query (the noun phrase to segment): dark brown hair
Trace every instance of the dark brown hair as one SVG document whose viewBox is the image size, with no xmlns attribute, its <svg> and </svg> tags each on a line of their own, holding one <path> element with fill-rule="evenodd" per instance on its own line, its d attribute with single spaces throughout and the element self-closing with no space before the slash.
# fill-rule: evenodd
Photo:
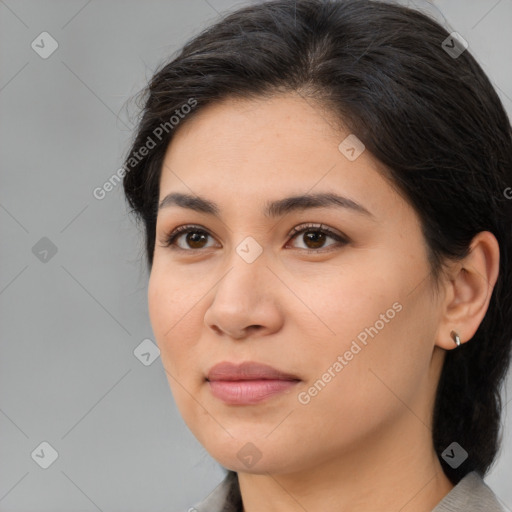
<svg viewBox="0 0 512 512">
<path fill-rule="evenodd" d="M 430 17 L 406 7 L 368 0 L 275 0 L 243 8 L 227 15 L 186 44 L 172 60 L 163 64 L 143 92 L 144 104 L 133 143 L 125 162 L 124 192 L 134 214 L 143 222 L 148 266 L 152 266 L 160 177 L 164 154 L 175 132 L 205 106 L 223 99 L 265 97 L 292 90 L 334 113 L 365 145 L 368 150 L 389 169 L 390 178 L 419 215 L 428 247 L 433 277 L 438 276 L 445 260 L 466 257 L 473 237 L 485 229 L 495 234 L 500 246 L 500 270 L 488 310 L 473 339 L 454 350 L 447 351 L 433 413 L 433 442 L 447 476 L 455 483 L 473 469 L 484 475 L 494 460 L 500 443 L 501 385 L 509 365 L 512 330 L 512 264 L 511 202 L 504 193 L 512 184 L 512 139 L 509 119 L 491 83 L 468 49 L 455 57 L 443 44 L 450 34 Z M 469 458 L 456 469 L 445 463 L 441 454 L 454 440 L 468 452 Z M 145 157 L 133 161 L 133 154 L 151 139 L 155 144 Z M 183 106 L 195 103 L 186 115 Z"/>
</svg>

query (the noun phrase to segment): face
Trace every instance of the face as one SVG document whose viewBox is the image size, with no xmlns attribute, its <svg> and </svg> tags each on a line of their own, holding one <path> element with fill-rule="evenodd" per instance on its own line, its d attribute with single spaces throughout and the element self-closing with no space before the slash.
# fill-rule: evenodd
<svg viewBox="0 0 512 512">
<path fill-rule="evenodd" d="M 160 180 L 160 203 L 167 197 L 157 215 L 155 252 L 148 293 L 150 319 L 174 399 L 188 427 L 214 458 L 230 470 L 260 473 L 305 469 L 374 443 L 386 427 L 401 425 L 401 429 L 417 428 L 419 416 L 427 418 L 435 384 L 432 372 L 432 356 L 440 305 L 433 294 L 425 244 L 416 212 L 382 176 L 378 162 L 366 151 L 339 150 L 340 143 L 351 133 L 335 130 L 320 109 L 298 96 L 284 95 L 270 99 L 225 101 L 204 108 L 177 131 L 167 151 Z M 242 375 L 209 372 L 213 366 L 225 362 L 235 363 L 256 362 L 279 370 L 279 376 L 253 368 Z M 314 206 L 296 200 L 269 206 L 291 196 L 337 194 L 340 202 Z M 200 211 L 195 203 L 171 200 L 169 193 L 196 195 L 208 201 Z M 190 231 L 178 233 L 170 245 L 165 244 L 178 227 L 188 227 Z M 206 211 L 214 202 L 217 212 Z"/>
</svg>

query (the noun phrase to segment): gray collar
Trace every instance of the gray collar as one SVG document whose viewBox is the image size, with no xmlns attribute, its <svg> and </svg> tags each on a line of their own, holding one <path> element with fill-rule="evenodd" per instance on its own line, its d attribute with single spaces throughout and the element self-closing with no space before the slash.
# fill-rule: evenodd
<svg viewBox="0 0 512 512">
<path fill-rule="evenodd" d="M 482 511 L 489 512 L 504 512 L 504 508 L 500 504 L 495 494 L 485 483 L 479 473 L 473 471 L 464 476 L 459 482 L 443 499 L 431 512 L 458 512 L 462 511 L 469 512 L 478 512 Z"/>
</svg>

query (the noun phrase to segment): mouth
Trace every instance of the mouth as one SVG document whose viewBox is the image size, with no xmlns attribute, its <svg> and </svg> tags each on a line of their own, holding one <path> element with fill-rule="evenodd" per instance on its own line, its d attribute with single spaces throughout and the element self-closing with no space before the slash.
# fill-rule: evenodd
<svg viewBox="0 0 512 512">
<path fill-rule="evenodd" d="M 270 366 L 254 362 L 246 362 L 239 364 L 224 362 L 212 367 L 208 373 L 206 380 L 212 395 L 229 405 L 249 405 L 259 403 L 293 388 L 301 380 L 296 376 L 276 369 Z"/>
</svg>

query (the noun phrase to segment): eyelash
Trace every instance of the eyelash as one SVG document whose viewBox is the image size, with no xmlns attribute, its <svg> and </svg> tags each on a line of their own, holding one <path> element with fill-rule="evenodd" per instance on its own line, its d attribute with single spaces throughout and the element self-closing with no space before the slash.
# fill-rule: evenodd
<svg viewBox="0 0 512 512">
<path fill-rule="evenodd" d="M 310 249 L 298 248 L 302 251 L 308 253 L 316 253 L 327 252 L 333 248 L 345 245 L 350 242 L 346 236 L 342 236 L 321 224 L 307 224 L 297 226 L 287 235 L 292 239 L 303 233 L 310 231 L 325 234 L 334 239 L 337 243 L 327 247 L 328 248 Z M 194 225 L 185 225 L 177 228 L 168 235 L 164 241 L 163 247 L 169 247 L 173 250 L 185 252 L 192 252 L 204 250 L 205 249 L 184 249 L 175 245 L 175 240 L 181 235 L 186 233 L 195 232 L 212 236 L 204 229 Z"/>
</svg>

